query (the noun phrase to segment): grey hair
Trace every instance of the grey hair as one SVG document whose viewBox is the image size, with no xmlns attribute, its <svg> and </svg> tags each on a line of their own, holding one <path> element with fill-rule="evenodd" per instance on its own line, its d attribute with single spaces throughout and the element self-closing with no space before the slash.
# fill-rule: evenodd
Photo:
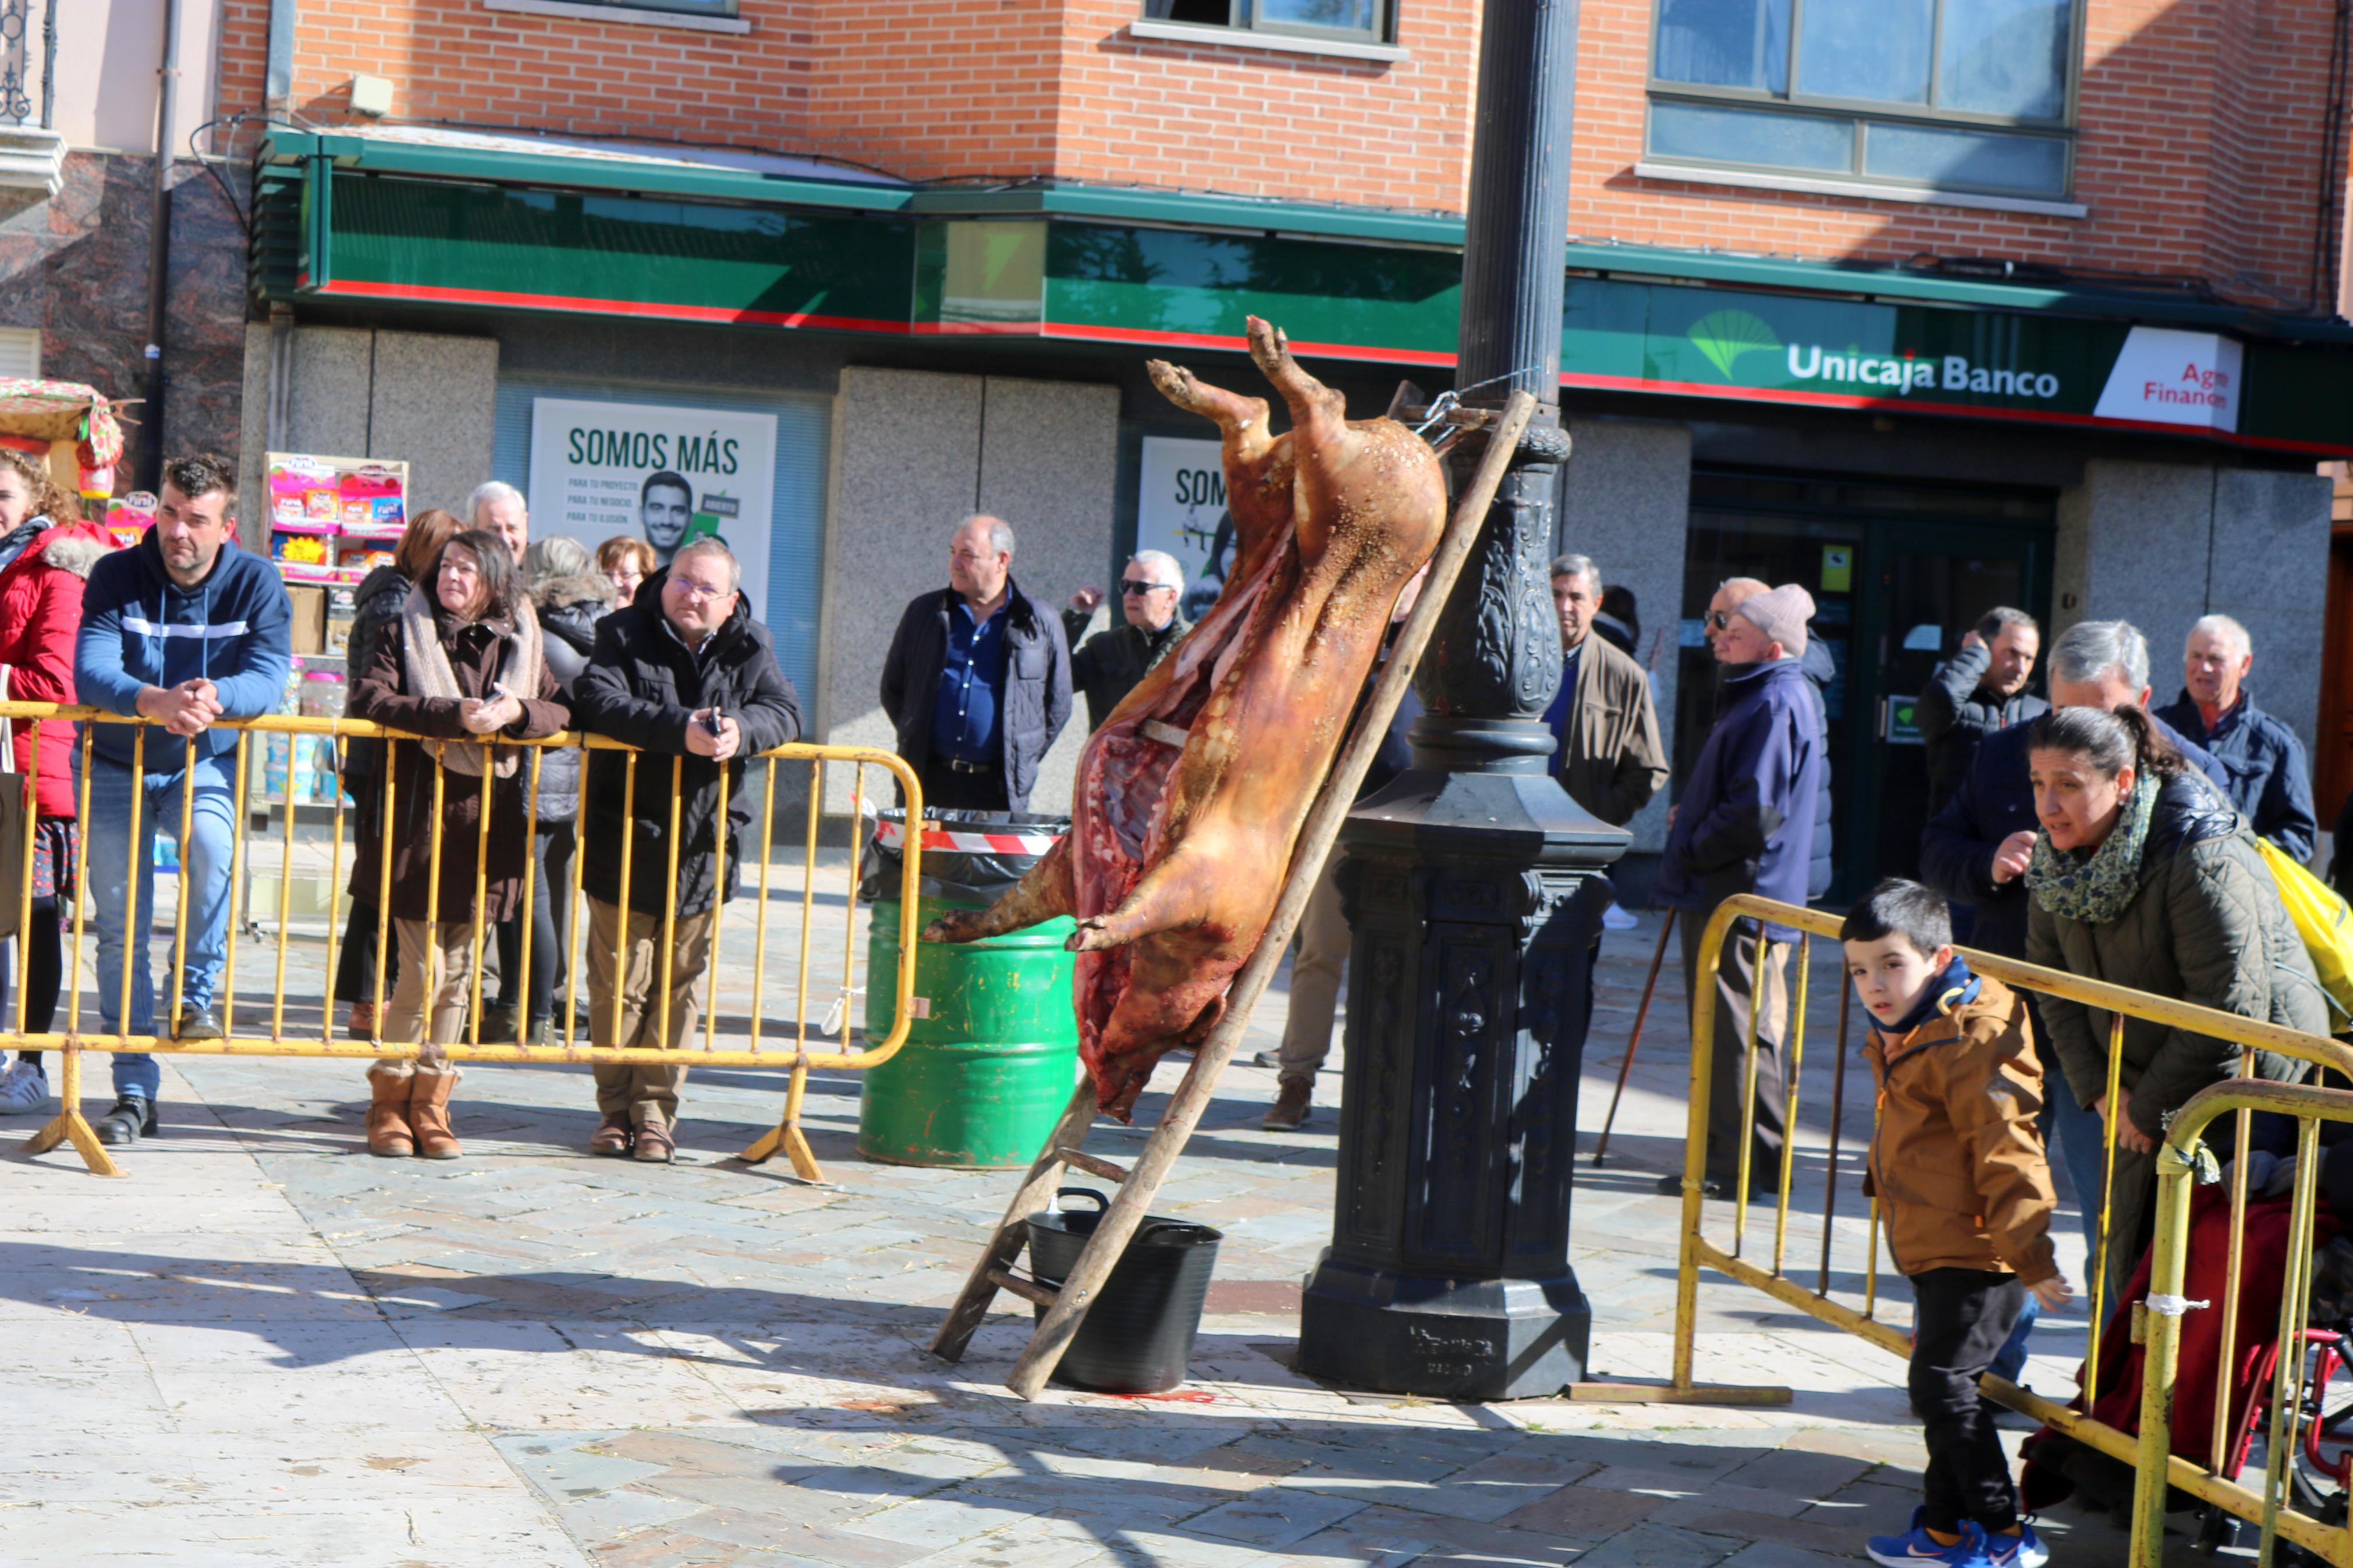
<svg viewBox="0 0 2353 1568">
<path fill-rule="evenodd" d="M 2185 639 L 2185 654 L 2189 638 L 2202 633 L 2219 634 L 2227 639 L 2239 656 L 2252 654 L 2252 638 L 2243 625 L 2229 616 L 2219 614 L 2209 614 L 2199 618 L 2193 625 Z"/>
<path fill-rule="evenodd" d="M 2053 643 L 2048 656 L 2049 677 L 2053 683 L 2077 684 L 2100 682 L 2113 671 L 2120 674 L 2126 684 L 2137 693 L 2148 686 L 2149 666 L 2147 644 L 2140 631 L 2126 620 L 2081 622 L 2063 632 Z"/>
<path fill-rule="evenodd" d="M 1010 558 L 1016 551 L 1016 541 L 1014 531 L 1005 521 L 990 514 L 976 513 L 964 518 L 955 527 L 958 534 L 966 527 L 976 523 L 986 524 L 991 549 Z"/>
<path fill-rule="evenodd" d="M 2021 626 L 2040 633 L 2040 627 L 2034 617 L 2023 610 L 2001 605 L 1989 610 L 1976 623 L 1975 629 L 1979 637 L 1989 644 L 1997 639 L 2007 627 Z"/>
<path fill-rule="evenodd" d="M 484 504 L 510 500 L 529 510 L 526 499 L 517 488 L 505 482 L 492 479 L 477 486 L 468 498 L 465 513 L 466 526 L 474 527 L 479 520 L 480 510 Z"/>
<path fill-rule="evenodd" d="M 525 591 L 536 604 L 545 606 L 590 600 L 610 606 L 615 595 L 609 579 L 596 568 L 594 554 L 583 542 L 566 535 L 553 535 L 533 542 L 525 551 L 521 570 Z"/>
<path fill-rule="evenodd" d="M 1143 550 L 1135 552 L 1130 559 L 1130 564 L 1141 565 L 1152 574 L 1153 581 L 1159 585 L 1173 589 L 1181 595 L 1187 586 L 1183 565 L 1172 555 L 1160 550 Z"/>
<path fill-rule="evenodd" d="M 674 554 L 670 565 L 674 569 L 689 556 L 697 554 L 714 555 L 725 562 L 728 576 L 728 589 L 731 594 L 740 590 L 741 563 L 730 547 L 716 537 L 705 536 L 692 541 L 682 546 Z"/>
<path fill-rule="evenodd" d="M 1597 566 L 1590 557 L 1581 553 L 1569 552 L 1556 555 L 1551 563 L 1548 577 L 1556 579 L 1567 575 L 1582 575 L 1588 578 L 1591 591 L 1598 596 L 1605 585 Z"/>
</svg>

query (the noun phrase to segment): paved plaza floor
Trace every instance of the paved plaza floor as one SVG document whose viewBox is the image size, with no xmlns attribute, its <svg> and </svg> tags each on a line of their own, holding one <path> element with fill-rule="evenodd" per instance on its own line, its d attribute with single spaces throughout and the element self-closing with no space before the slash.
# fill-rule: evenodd
<svg viewBox="0 0 2353 1568">
<path fill-rule="evenodd" d="M 1027 1405 L 1002 1388 L 1029 1313 L 1004 1298 L 963 1364 L 940 1363 L 923 1349 L 1013 1186 L 1011 1174 L 896 1168 L 857 1157 L 858 1078 L 818 1074 L 807 1117 L 827 1185 L 733 1158 L 780 1110 L 782 1073 L 705 1069 L 689 1084 L 679 1163 L 664 1168 L 586 1155 L 596 1115 L 585 1068 L 473 1068 L 457 1095 L 463 1161 L 373 1160 L 358 1143 L 366 1099 L 360 1063 L 213 1058 L 167 1061 L 163 1133 L 122 1154 L 123 1180 L 90 1177 L 69 1152 L 0 1161 L 0 1353 L 10 1417 L 0 1428 L 0 1563 L 654 1568 L 1038 1568 L 1447 1563 L 1769 1568 L 1860 1561 L 1863 1536 L 1905 1523 L 1924 1456 L 1895 1360 L 1719 1279 L 1704 1284 L 1703 1376 L 1792 1387 L 1781 1408 L 1599 1407 L 1551 1399 L 1470 1406 L 1323 1388 L 1293 1373 L 1300 1282 L 1330 1232 L 1335 1127 L 1329 1103 L 1297 1134 L 1259 1131 L 1273 1074 L 1234 1068 L 1157 1206 L 1226 1233 L 1189 1383 L 1174 1394 L 1134 1400 L 1055 1390 Z M 1579 1165 L 1573 1261 L 1594 1306 L 1596 1375 L 1661 1375 L 1669 1352 L 1678 1205 L 1652 1187 L 1680 1159 L 1686 1059 L 1680 989 L 1672 960 L 1604 1168 Z M 1817 963 L 1799 1174 L 1791 1272 L 1811 1281 L 1820 1253 L 1836 963 Z M 1608 939 L 1579 1121 L 1584 1149 L 1600 1125 L 1658 925 Z M 1869 1100 L 1859 1066 L 1849 1078 L 1832 1280 L 1859 1300 L 1863 1230 L 1854 1173 Z M 2062 1566 L 2120 1563 L 2124 1540 L 2104 1515 L 2066 1510 L 2044 1521 Z M 2084 1340 L 2081 1314 L 2038 1331 L 2031 1383 L 2064 1388 Z M 315 931 L 294 944 L 292 1010 L 317 1018 Z M 1279 987 L 1255 1019 L 1255 1046 L 1271 1048 L 1284 1016 Z M 1170 1062 L 1137 1112 L 1148 1126 L 1180 1071 Z M 1090 1145 L 1114 1157 L 1144 1133 L 1104 1125 Z M 1901 1322 L 1909 1299 L 1890 1276 L 1881 1310 Z M 2061 1226 L 2071 1269 L 2082 1256 L 2071 1215 Z"/>
</svg>

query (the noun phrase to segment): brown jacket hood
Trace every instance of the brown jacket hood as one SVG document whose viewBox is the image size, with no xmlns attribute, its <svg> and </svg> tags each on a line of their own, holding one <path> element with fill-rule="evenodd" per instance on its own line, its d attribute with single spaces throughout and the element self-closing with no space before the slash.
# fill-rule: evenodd
<svg viewBox="0 0 2353 1568">
<path fill-rule="evenodd" d="M 1871 1030 L 1864 1049 L 1878 1085 L 1880 1116 L 1870 1155 L 1869 1187 L 1883 1203 L 1892 1255 L 1907 1277 L 1937 1268 L 2013 1270 L 2029 1286 L 2058 1275 L 2048 1227 L 2056 1201 L 2042 1142 L 2034 1122 L 2043 1104 L 2043 1079 L 2024 1001 L 1996 980 L 1979 976 L 1977 997 L 1899 1035 Z"/>
</svg>

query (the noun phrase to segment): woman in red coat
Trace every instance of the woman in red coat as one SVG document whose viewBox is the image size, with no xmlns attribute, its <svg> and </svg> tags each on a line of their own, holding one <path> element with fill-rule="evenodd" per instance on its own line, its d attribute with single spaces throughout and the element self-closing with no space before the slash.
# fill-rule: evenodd
<svg viewBox="0 0 2353 1568">
<path fill-rule="evenodd" d="M 0 448 L 0 666 L 7 668 L 6 698 L 19 702 L 75 702 L 74 654 L 86 579 L 95 562 L 113 547 L 104 529 L 82 521 L 78 498 L 55 484 L 42 462 L 15 449 Z M 75 895 L 76 802 L 71 757 L 77 728 L 69 721 L 13 724 L 13 763 L 17 774 L 33 773 L 36 746 L 38 752 L 30 920 L 23 943 L 23 1028 L 29 1034 L 47 1034 L 52 1026 L 63 976 L 61 924 Z M 0 1113 L 46 1110 L 49 1092 L 38 1052 L 23 1052 L 0 1078 Z M 15 1031 L 17 1016 L 13 999 L 0 1015 L 0 1030 Z M 0 888 L 0 898 L 18 899 L 16 888 Z"/>
</svg>

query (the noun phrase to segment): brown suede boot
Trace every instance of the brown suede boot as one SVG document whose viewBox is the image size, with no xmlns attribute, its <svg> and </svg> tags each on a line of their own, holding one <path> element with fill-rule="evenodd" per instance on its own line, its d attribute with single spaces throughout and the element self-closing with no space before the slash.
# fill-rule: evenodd
<svg viewBox="0 0 2353 1568">
<path fill-rule="evenodd" d="M 413 1073 L 406 1063 L 394 1066 L 377 1062 L 367 1070 L 373 1097 L 366 1121 L 366 1142 L 370 1153 L 381 1157 L 408 1157 L 416 1152 L 415 1133 L 406 1116 L 413 1086 Z"/>
<path fill-rule="evenodd" d="M 461 1075 L 459 1068 L 445 1062 L 436 1067 L 420 1062 L 417 1068 L 408 1110 L 420 1157 L 443 1160 L 459 1158 L 463 1152 L 449 1122 L 448 1105 L 454 1087 Z"/>
</svg>

